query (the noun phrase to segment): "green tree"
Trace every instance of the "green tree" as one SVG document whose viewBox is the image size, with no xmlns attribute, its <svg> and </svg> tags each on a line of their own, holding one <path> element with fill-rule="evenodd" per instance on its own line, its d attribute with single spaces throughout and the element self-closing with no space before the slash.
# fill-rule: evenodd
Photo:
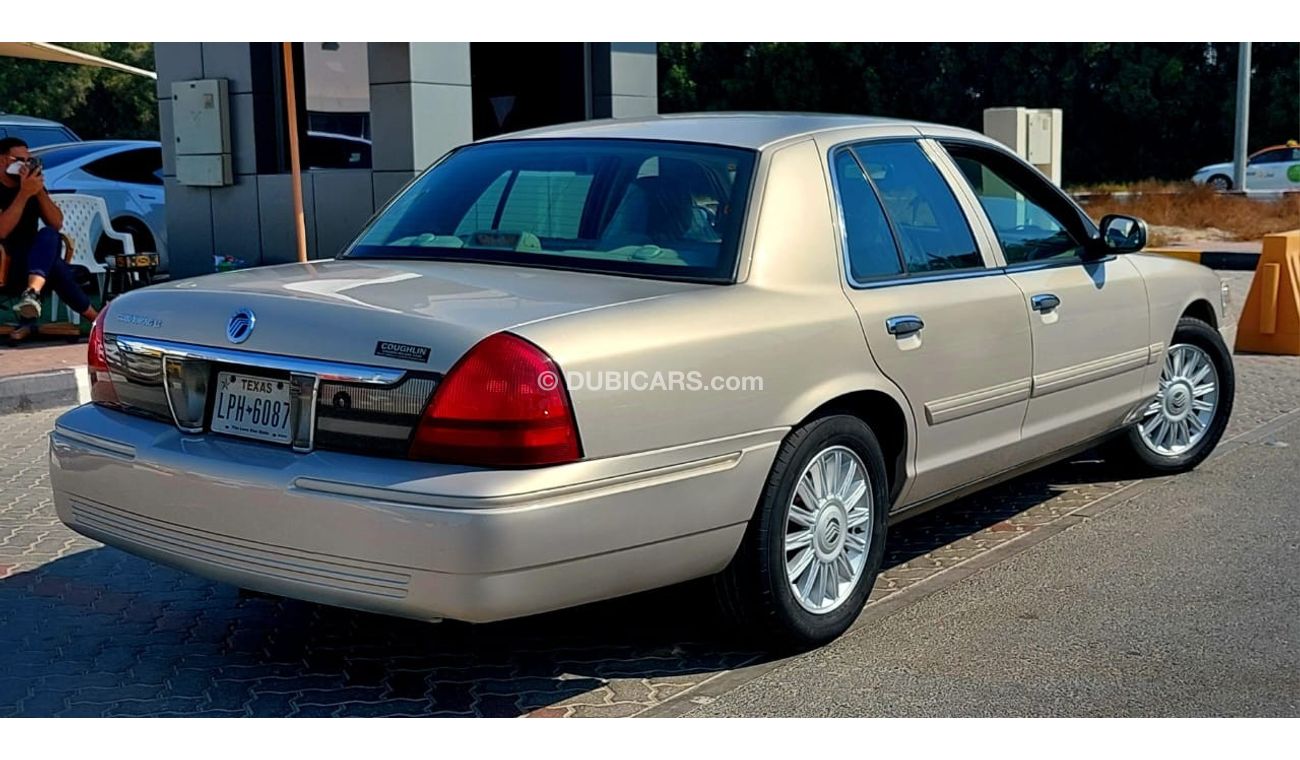
<svg viewBox="0 0 1300 760">
<path fill-rule="evenodd" d="M 867 114 L 925 120 L 981 129 L 984 108 L 1018 105 L 1064 109 L 1063 177 L 1069 183 L 1188 177 L 1198 166 L 1231 158 L 1237 54 L 1237 43 L 660 43 L 661 112 L 704 110 L 797 110 Z M 1300 43 L 1258 43 L 1254 44 L 1250 144 L 1254 149 L 1300 137 Z"/>
<path fill-rule="evenodd" d="M 94 67 L 14 58 L 0 58 L 0 111 L 50 119 L 62 122 L 85 139 L 121 138 L 158 139 L 158 114 L 154 80 L 128 73 Z M 148 70 L 154 69 L 153 43 L 139 42 L 99 42 L 95 43 L 55 43 L 63 46 Z"/>
</svg>

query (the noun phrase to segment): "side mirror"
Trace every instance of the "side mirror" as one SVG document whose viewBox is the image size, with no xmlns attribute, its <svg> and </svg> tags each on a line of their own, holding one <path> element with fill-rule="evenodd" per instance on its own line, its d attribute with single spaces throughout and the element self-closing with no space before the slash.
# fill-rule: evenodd
<svg viewBox="0 0 1300 760">
<path fill-rule="evenodd" d="M 1139 251 L 1146 246 L 1148 237 L 1148 226 L 1142 219 L 1124 215 L 1111 214 L 1103 217 L 1100 223 L 1100 241 L 1106 253 L 1127 253 Z"/>
</svg>

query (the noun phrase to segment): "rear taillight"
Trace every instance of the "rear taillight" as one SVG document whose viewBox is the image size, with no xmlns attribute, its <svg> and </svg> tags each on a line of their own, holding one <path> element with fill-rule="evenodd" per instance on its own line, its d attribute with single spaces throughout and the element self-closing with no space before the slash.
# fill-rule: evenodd
<svg viewBox="0 0 1300 760">
<path fill-rule="evenodd" d="M 89 339 L 87 362 L 91 389 L 91 401 L 97 403 L 118 403 L 118 398 L 112 383 L 109 369 L 104 332 L 104 323 L 106 319 L 107 307 L 100 311 L 93 324 Z"/>
<path fill-rule="evenodd" d="M 410 458 L 482 466 L 527 466 L 548 465 L 576 461 L 581 455 L 576 424 L 560 370 L 552 359 L 537 346 L 508 333 L 497 333 L 479 342 L 455 365 L 437 387 L 417 427 L 409 453 Z"/>
</svg>

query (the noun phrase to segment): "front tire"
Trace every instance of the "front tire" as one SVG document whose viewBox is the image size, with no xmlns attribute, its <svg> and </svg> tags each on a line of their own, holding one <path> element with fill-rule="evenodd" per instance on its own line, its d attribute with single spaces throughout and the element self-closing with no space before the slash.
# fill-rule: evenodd
<svg viewBox="0 0 1300 760">
<path fill-rule="evenodd" d="M 1143 415 L 1120 440 L 1122 449 L 1146 469 L 1157 474 L 1175 474 L 1193 469 L 1210 455 L 1224 433 L 1232 411 L 1235 393 L 1235 375 L 1230 353 L 1216 329 L 1200 320 L 1184 316 L 1178 323 L 1166 355 L 1157 396 L 1143 411 Z"/>
<path fill-rule="evenodd" d="M 1207 180 L 1207 185 L 1216 191 L 1221 192 L 1225 192 L 1231 190 L 1233 185 L 1231 179 L 1224 175 L 1215 175 Z"/>
<path fill-rule="evenodd" d="M 723 609 L 747 632 L 776 647 L 804 648 L 823 644 L 841 635 L 854 622 L 865 603 L 882 564 L 890 500 L 883 453 L 873 432 L 862 420 L 844 414 L 815 419 L 791 433 L 781 446 L 742 545 L 726 570 L 717 577 L 715 586 Z"/>
</svg>

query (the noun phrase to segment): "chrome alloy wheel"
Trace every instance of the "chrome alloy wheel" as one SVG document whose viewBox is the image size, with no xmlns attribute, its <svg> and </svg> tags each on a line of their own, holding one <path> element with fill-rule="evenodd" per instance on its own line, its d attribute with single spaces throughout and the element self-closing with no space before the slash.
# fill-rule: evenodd
<svg viewBox="0 0 1300 760">
<path fill-rule="evenodd" d="M 861 458 L 849 448 L 836 445 L 822 450 L 805 467 L 799 478 L 788 508 L 784 546 L 788 582 L 796 600 L 805 610 L 817 614 L 825 614 L 839 607 L 851 594 L 863 572 L 872 537 L 874 505 L 867 470 Z"/>
<path fill-rule="evenodd" d="M 1213 361 L 1203 349 L 1191 344 L 1178 344 L 1171 347 L 1167 353 L 1156 397 L 1145 409 L 1139 425 L 1140 437 L 1148 449 L 1161 456 L 1179 456 L 1194 447 L 1207 433 L 1217 410 L 1219 393 L 1218 374 Z"/>
</svg>

